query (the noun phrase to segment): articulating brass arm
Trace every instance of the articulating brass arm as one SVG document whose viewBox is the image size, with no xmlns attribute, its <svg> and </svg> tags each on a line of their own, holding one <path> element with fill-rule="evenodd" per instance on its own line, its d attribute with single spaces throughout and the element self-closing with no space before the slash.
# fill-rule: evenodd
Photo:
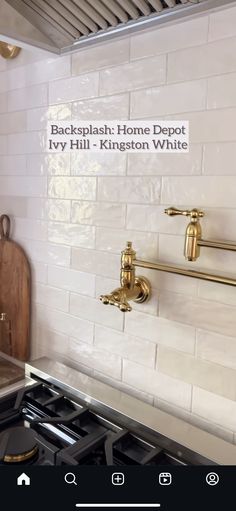
<svg viewBox="0 0 236 511">
<path fill-rule="evenodd" d="M 170 216 L 181 215 L 186 216 L 190 216 L 191 220 L 186 229 L 184 253 L 185 257 L 188 261 L 195 261 L 200 255 L 200 247 L 204 247 L 221 249 L 225 250 L 236 251 L 236 243 L 211 240 L 206 240 L 202 239 L 202 234 L 201 227 L 199 219 L 204 216 L 204 212 L 196 208 L 189 210 L 182 210 L 172 207 L 165 209 L 165 213 Z"/>
<path fill-rule="evenodd" d="M 133 309 L 127 300 L 132 300 L 138 303 L 141 303 L 145 301 L 149 298 L 151 288 L 148 280 L 143 277 L 136 277 L 134 264 L 136 253 L 133 249 L 131 242 L 127 242 L 126 248 L 121 254 L 121 262 L 120 279 L 121 287 L 116 289 L 109 294 L 99 296 L 102 303 L 106 305 L 112 305 L 118 307 L 123 312 L 131 311 Z"/>
</svg>

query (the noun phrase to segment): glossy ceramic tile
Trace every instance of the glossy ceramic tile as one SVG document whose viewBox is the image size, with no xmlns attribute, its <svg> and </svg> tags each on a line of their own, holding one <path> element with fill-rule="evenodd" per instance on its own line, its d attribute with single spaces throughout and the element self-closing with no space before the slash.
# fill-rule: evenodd
<svg viewBox="0 0 236 511">
<path fill-rule="evenodd" d="M 24 155 L 10 156 L 0 156 L 0 175 L 25 175 L 26 173 L 26 156 Z"/>
<path fill-rule="evenodd" d="M 143 118 L 147 117 L 160 116 L 178 113 L 179 112 L 190 112 L 204 109 L 206 98 L 206 80 L 198 80 L 179 84 L 162 86 L 162 87 L 148 89 L 144 91 L 131 92 L 131 118 Z"/>
<path fill-rule="evenodd" d="M 198 329 L 197 332 L 197 340 L 196 349 L 197 357 L 204 360 L 207 360 L 216 364 L 219 364 L 225 367 L 228 367 L 236 370 L 236 354 L 235 337 L 229 337 L 222 335 L 215 334 L 204 330 Z"/>
<path fill-rule="evenodd" d="M 222 11 L 217 12 L 213 12 L 210 16 L 209 23 L 209 41 L 214 40 L 231 37 L 236 35 L 236 7 L 233 6 L 229 8 Z"/>
<path fill-rule="evenodd" d="M 150 59 L 133 62 L 117 67 L 110 68 L 100 72 L 100 95 L 112 94 L 113 93 L 153 86 L 165 83 L 166 75 L 166 58 L 164 55 L 156 57 Z"/>
<path fill-rule="evenodd" d="M 69 357 L 75 360 L 79 360 L 79 362 L 90 367 L 94 367 L 104 373 L 114 378 L 121 379 L 121 358 L 114 354 L 107 352 L 105 357 L 104 355 L 104 351 L 99 349 L 94 346 L 87 345 L 84 343 L 78 342 L 73 339 L 70 339 L 69 344 Z"/>
<path fill-rule="evenodd" d="M 15 111 L 28 109 L 45 106 L 47 105 L 48 95 L 48 89 L 46 84 L 42 84 L 7 92 L 7 101 L 8 111 Z"/>
<path fill-rule="evenodd" d="M 68 245 L 73 246 L 88 248 L 93 248 L 95 245 L 95 228 L 91 226 L 85 226 L 59 222 L 49 222 L 48 227 L 48 240 L 55 243 Z"/>
<path fill-rule="evenodd" d="M 78 75 L 82 73 L 92 71 L 96 68 L 96 69 L 103 68 L 125 63 L 129 60 L 129 39 L 125 38 L 117 41 L 109 41 L 108 43 L 97 45 L 92 46 L 88 49 L 83 49 L 76 53 L 72 54 L 72 75 Z"/>
<path fill-rule="evenodd" d="M 152 153 L 130 153 L 128 156 L 128 169 L 127 171 L 129 175 L 178 175 L 190 175 L 201 174 L 202 154 L 202 149 L 201 145 L 190 144 L 189 153 L 156 154 Z"/>
<path fill-rule="evenodd" d="M 55 176 L 60 175 L 64 176 L 66 175 L 70 175 L 70 153 L 61 154 L 63 153 L 56 153 L 54 154 L 32 154 L 27 156 L 27 174 L 30 175 L 46 176 L 49 175 Z"/>
<path fill-rule="evenodd" d="M 109 201 L 114 200 L 118 202 L 151 203 L 159 203 L 160 195 L 160 177 L 128 177 L 124 178 L 120 177 L 115 178 L 111 177 L 100 177 L 98 180 L 98 199 L 102 201 Z"/>
<path fill-rule="evenodd" d="M 96 96 L 98 92 L 98 73 L 89 73 L 91 74 L 82 75 L 77 77 L 69 78 L 62 80 L 58 80 L 54 81 L 49 84 L 49 103 L 51 104 L 77 100 L 83 98 L 88 98 Z"/>
<path fill-rule="evenodd" d="M 217 424 L 220 424 L 225 427 L 231 429 L 235 431 L 236 427 L 236 402 L 229 399 L 224 398 L 215 394 L 211 392 L 208 392 L 197 387 L 195 387 L 193 391 L 193 412 L 209 421 L 211 421 Z"/>
<path fill-rule="evenodd" d="M 82 152 L 74 153 L 72 151 L 71 158 L 71 175 L 91 175 L 95 176 L 104 175 L 124 175 L 126 170 L 126 154 L 109 153 L 109 154 L 103 152 L 99 153 L 95 153 L 89 152 L 87 154 Z"/>
<path fill-rule="evenodd" d="M 114 307 L 111 307 L 107 310 L 100 301 L 94 298 L 82 296 L 78 294 L 70 293 L 70 313 L 75 316 L 79 315 L 78 316 L 84 319 L 106 326 L 122 331 L 123 327 L 123 313 L 117 314 L 118 310 Z"/>
<path fill-rule="evenodd" d="M 214 143 L 205 145 L 204 149 L 203 166 L 203 173 L 209 175 L 225 175 L 227 172 L 227 175 L 235 175 L 235 164 L 234 164 L 236 156 L 236 142 L 230 142 L 228 143 Z"/>
<path fill-rule="evenodd" d="M 73 223 L 77 223 L 97 226 L 112 227 L 117 229 L 121 228 L 125 226 L 125 220 L 126 210 L 125 205 L 117 203 L 104 203 L 88 201 L 72 201 L 72 208 L 71 217 Z"/>
<path fill-rule="evenodd" d="M 48 281 L 49 285 L 69 291 L 90 296 L 94 296 L 95 292 L 95 275 L 88 273 L 77 271 L 70 268 L 67 269 L 56 266 L 48 266 Z"/>
<path fill-rule="evenodd" d="M 147 57 L 157 54 L 169 52 L 179 49 L 198 45 L 207 42 L 208 28 L 208 21 L 207 17 L 200 17 L 202 18 L 197 18 L 184 23 L 171 24 L 171 26 L 163 28 L 159 26 L 155 29 L 149 30 L 143 33 L 138 34 L 131 37 L 131 59 Z"/>
<path fill-rule="evenodd" d="M 111 96 L 106 96 L 94 99 L 89 99 L 76 102 L 72 103 L 72 119 L 91 120 L 124 120 L 128 119 L 129 113 L 129 93 L 123 94 L 118 94 Z"/>
<path fill-rule="evenodd" d="M 92 177 L 51 177 L 48 181 L 48 196 L 52 198 L 77 199 L 94 200 L 96 196 L 96 178 Z"/>
</svg>

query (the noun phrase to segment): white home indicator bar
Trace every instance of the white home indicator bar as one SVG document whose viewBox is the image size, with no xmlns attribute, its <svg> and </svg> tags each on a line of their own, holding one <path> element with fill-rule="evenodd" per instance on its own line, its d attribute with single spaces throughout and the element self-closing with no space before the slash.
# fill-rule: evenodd
<svg viewBox="0 0 236 511">
<path fill-rule="evenodd" d="M 134 503 L 136 504 L 128 503 L 109 503 L 101 504 L 103 503 L 95 504 L 88 503 L 84 504 L 76 504 L 76 507 L 81 508 L 104 508 L 102 507 L 108 508 L 112 507 L 113 508 L 160 508 L 161 506 L 160 504 L 156 504 L 146 503 L 140 504 Z"/>
</svg>

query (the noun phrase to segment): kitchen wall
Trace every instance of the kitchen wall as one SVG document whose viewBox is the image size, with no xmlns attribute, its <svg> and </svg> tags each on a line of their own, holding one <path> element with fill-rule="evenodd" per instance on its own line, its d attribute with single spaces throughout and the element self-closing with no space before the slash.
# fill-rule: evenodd
<svg viewBox="0 0 236 511">
<path fill-rule="evenodd" d="M 15 61 L 0 60 L 0 212 L 10 213 L 13 224 L 13 235 L 24 247 L 31 261 L 33 284 L 32 357 L 49 355 L 115 386 L 236 443 L 236 292 L 233 288 L 151 271 L 141 272 L 150 278 L 153 289 L 152 298 L 147 304 L 135 305 L 133 311 L 124 315 L 114 308 L 103 306 L 98 299 L 99 294 L 110 291 L 118 284 L 120 252 L 127 240 L 132 240 L 139 257 L 169 261 L 191 267 L 235 274 L 236 255 L 204 248 L 198 263 L 185 263 L 183 256 L 184 233 L 187 219 L 166 217 L 163 213 L 165 206 L 202 207 L 207 213 L 202 222 L 204 237 L 236 240 L 236 7 L 174 25 L 125 38 L 62 57 L 51 57 L 37 51 L 23 50 Z M 48 120 L 130 119 L 184 119 L 190 121 L 191 147 L 189 154 L 154 155 L 77 153 L 52 155 L 45 152 L 45 128 Z"/>
</svg>

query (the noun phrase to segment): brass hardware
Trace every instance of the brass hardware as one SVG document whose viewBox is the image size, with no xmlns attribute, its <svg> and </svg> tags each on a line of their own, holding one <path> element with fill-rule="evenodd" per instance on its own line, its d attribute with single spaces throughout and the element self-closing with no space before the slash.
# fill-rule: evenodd
<svg viewBox="0 0 236 511">
<path fill-rule="evenodd" d="M 143 276 L 135 277 L 135 267 L 134 265 L 136 254 L 132 247 L 132 243 L 128 241 L 126 247 L 121 254 L 121 262 L 120 279 L 121 287 L 116 289 L 109 294 L 99 296 L 102 303 L 106 305 L 112 305 L 118 307 L 123 312 L 131 311 L 132 308 L 128 300 L 132 300 L 138 303 L 143 303 L 149 298 L 151 289 L 149 281 Z"/>
<path fill-rule="evenodd" d="M 26 453 L 21 454 L 17 455 L 5 455 L 3 459 L 4 462 L 11 463 L 19 463 L 27 460 L 33 457 L 38 451 L 38 446 L 35 446 L 32 450 Z"/>
<path fill-rule="evenodd" d="M 21 48 L 18 47 L 5 42 L 0 41 L 0 54 L 3 58 L 8 59 L 12 59 L 16 57 L 19 53 L 21 49 Z"/>
<path fill-rule="evenodd" d="M 199 219 L 204 216 L 204 212 L 198 209 L 186 210 L 181 210 L 172 207 L 165 209 L 165 213 L 170 216 L 181 215 L 186 216 L 190 216 L 191 220 L 186 228 L 185 241 L 184 253 L 185 257 L 188 261 L 195 261 L 200 255 L 200 248 L 197 241 L 201 239 L 201 227 Z"/>
</svg>

